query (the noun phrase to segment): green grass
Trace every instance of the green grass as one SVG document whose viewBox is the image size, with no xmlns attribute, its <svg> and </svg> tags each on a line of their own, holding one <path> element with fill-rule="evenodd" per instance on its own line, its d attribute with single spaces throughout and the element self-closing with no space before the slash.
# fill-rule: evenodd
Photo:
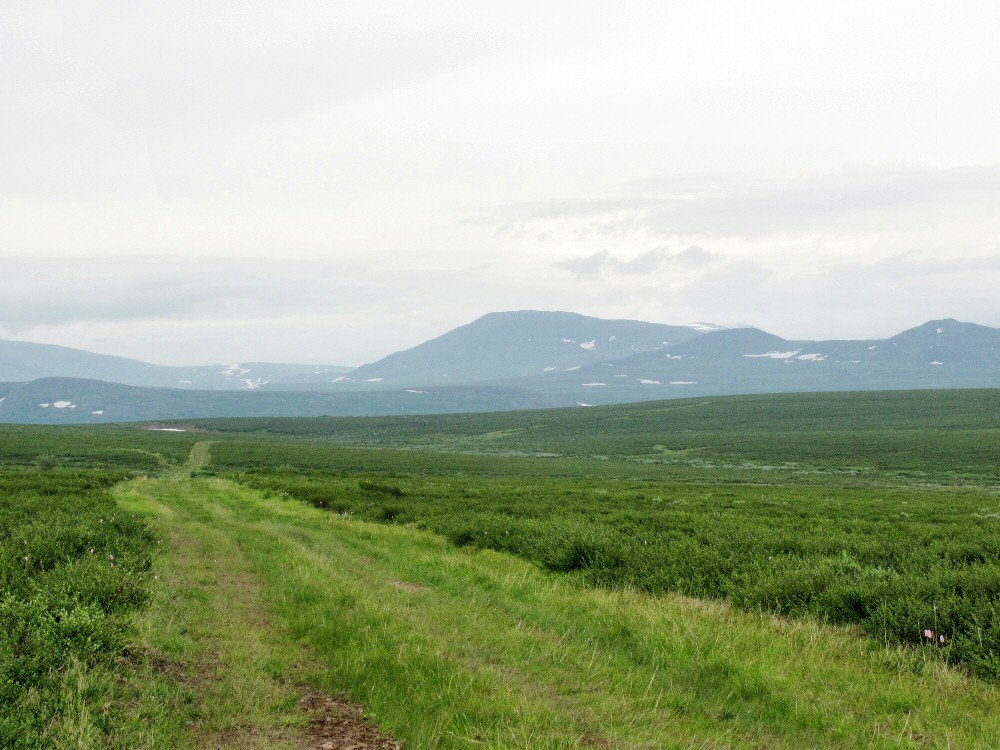
<svg viewBox="0 0 1000 750">
<path fill-rule="evenodd" d="M 793 394 L 720 397 L 573 409 L 497 413 L 368 418 L 259 419 L 199 420 L 201 427 L 237 435 L 298 437 L 350 445 L 477 453 L 497 457 L 540 454 L 561 459 L 563 474 L 603 470 L 565 459 L 603 459 L 607 471 L 617 475 L 636 474 L 647 477 L 715 475 L 727 480 L 814 481 L 817 475 L 830 474 L 836 482 L 850 481 L 852 474 L 873 482 L 916 480 L 952 483 L 997 483 L 1000 478 L 1000 389 L 974 390 Z M 524 462 L 513 462 L 514 471 L 529 470 Z M 316 458 L 302 465 L 323 468 Z"/>
<path fill-rule="evenodd" d="M 455 543 L 515 553 L 554 571 L 579 571 L 591 584 L 723 599 L 747 610 L 765 610 L 786 615 L 809 615 L 834 623 L 860 625 L 872 636 L 920 646 L 925 628 L 946 637 L 946 646 L 935 649 L 942 658 L 969 666 L 982 676 L 996 677 L 1000 667 L 1000 496 L 973 490 L 910 488 L 884 490 L 640 482 L 506 477 L 351 476 L 277 468 L 233 475 L 241 482 L 273 494 L 291 496 L 332 511 L 367 520 L 417 526 L 441 534 Z"/>
<path fill-rule="evenodd" d="M 1000 744 L 996 676 L 1000 650 L 998 456 L 1000 390 L 739 397 L 541 412 L 352 420 L 210 420 L 185 425 L 206 432 L 166 433 L 131 427 L 65 428 L 0 426 L 0 558 L 5 612 L 0 644 L 4 730 L 24 747 L 129 748 L 303 747 L 318 744 L 299 698 L 313 693 L 355 701 L 408 748 L 728 747 L 994 747 Z M 120 548 L 135 567 L 126 584 L 88 566 L 90 538 Z M 54 612 L 101 612 L 86 632 Z M 944 649 L 919 643 L 925 626 L 948 635 Z M 153 537 L 128 514 L 139 513 L 162 543 L 148 570 Z"/>
<path fill-rule="evenodd" d="M 90 747 L 109 735 L 120 716 L 106 701 L 112 691 L 106 673 L 122 650 L 129 634 L 128 616 L 146 602 L 153 538 L 143 525 L 117 508 L 106 489 L 123 478 L 122 472 L 92 471 L 5 471 L 0 472 L 0 746 L 14 750 L 67 747 Z"/>
<path fill-rule="evenodd" d="M 687 598 L 592 589 L 574 576 L 551 576 L 531 564 L 500 553 L 455 548 L 440 537 L 410 529 L 347 520 L 288 499 L 270 498 L 220 480 L 197 479 L 189 482 L 133 482 L 121 496 L 126 508 L 145 513 L 183 542 L 173 549 L 187 561 L 169 563 L 215 583 L 198 590 L 205 599 L 181 611 L 200 613 L 186 628 L 193 641 L 158 635 L 158 618 L 171 617 L 165 607 L 144 627 L 169 657 L 182 662 L 201 649 L 233 644 L 219 660 L 219 688 L 194 699 L 195 737 L 276 736 L 289 731 L 291 698 L 259 675 L 293 675 L 319 691 L 364 703 L 370 716 L 410 748 L 568 748 L 606 743 L 619 748 L 662 747 L 991 747 L 1000 742 L 996 687 L 967 677 L 916 650 L 884 646 L 853 631 L 740 611 Z M 250 714 L 238 713 L 249 691 L 234 695 L 234 720 L 218 708 L 227 686 L 243 682 L 257 685 L 249 694 L 264 694 Z M 227 613 L 229 597 L 248 586 L 262 611 L 249 618 L 239 602 Z M 233 619 L 249 623 L 258 635 L 230 637 Z M 261 657 L 254 644 L 263 639 L 271 644 Z"/>
<path fill-rule="evenodd" d="M 138 472 L 154 472 L 172 463 L 176 464 L 185 460 L 193 443 L 200 439 L 194 434 L 155 432 L 145 429 L 105 427 L 11 425 L 0 425 L 0 466 L 59 466 L 67 468 L 99 468 L 110 467 Z"/>
</svg>

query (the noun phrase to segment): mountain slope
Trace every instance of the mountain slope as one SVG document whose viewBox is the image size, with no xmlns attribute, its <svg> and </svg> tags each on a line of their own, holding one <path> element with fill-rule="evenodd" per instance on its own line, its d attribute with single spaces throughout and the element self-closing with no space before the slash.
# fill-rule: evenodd
<svg viewBox="0 0 1000 750">
<path fill-rule="evenodd" d="M 255 390 L 262 387 L 273 389 L 281 387 L 321 386 L 351 370 L 349 367 L 296 364 L 256 363 L 210 365 L 194 367 L 180 367 L 162 366 L 120 357 L 99 354 L 62 346 L 5 340 L 0 340 L 0 381 L 29 381 L 47 377 L 69 377 L 102 380 L 137 386 L 232 390 Z"/>
<path fill-rule="evenodd" d="M 735 329 L 711 332 L 660 351 L 644 352 L 610 363 L 593 364 L 571 373 L 553 373 L 547 378 L 532 378 L 522 382 L 524 387 L 563 397 L 576 396 L 578 402 L 603 404 L 683 396 L 814 391 L 836 391 L 931 388 L 1000 387 L 1000 329 L 949 320 L 932 321 L 884 340 L 791 341 L 754 329 Z"/>
<path fill-rule="evenodd" d="M 427 342 L 359 368 L 340 382 L 342 389 L 439 385 L 456 383 L 501 382 L 514 378 L 584 366 L 590 363 L 619 359 L 640 352 L 655 350 L 693 338 L 701 334 L 696 328 L 623 320 L 607 320 L 563 312 L 514 311 L 489 314 Z"/>
<path fill-rule="evenodd" d="M 344 393 L 289 391 L 225 392 L 137 387 L 102 381 L 68 378 L 45 378 L 26 383 L 0 383 L 0 423 L 65 424 L 189 419 L 199 417 L 273 416 L 354 416 L 507 410 L 545 407 L 553 404 L 553 398 L 511 387 L 487 385 L 366 393 Z"/>
</svg>

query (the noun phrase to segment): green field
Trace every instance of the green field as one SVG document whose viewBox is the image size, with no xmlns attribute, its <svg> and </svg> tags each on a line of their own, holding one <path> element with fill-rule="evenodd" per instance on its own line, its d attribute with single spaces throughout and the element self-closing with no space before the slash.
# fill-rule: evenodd
<svg viewBox="0 0 1000 750">
<path fill-rule="evenodd" d="M 497 458 L 525 456 L 605 462 L 601 465 L 543 466 L 535 463 L 514 463 L 497 471 L 577 475 L 588 472 L 631 478 L 692 477 L 699 480 L 818 481 L 831 475 L 837 484 L 853 481 L 932 481 L 936 483 L 994 484 L 1000 477 L 1000 390 L 965 390 L 764 395 L 707 398 L 573 409 L 413 417 L 202 420 L 192 425 L 236 436 L 277 436 L 322 442 L 301 446 L 305 455 L 329 444 L 487 455 Z M 317 468 L 328 466 L 324 453 L 288 459 L 291 464 Z M 454 459 L 448 466 L 476 471 L 476 462 L 465 464 Z M 277 447 L 288 456 L 296 449 Z"/>
<path fill-rule="evenodd" d="M 0 532 L 5 634 L 0 641 L 7 737 L 23 737 L 20 747 L 312 747 L 325 740 L 317 705 L 362 706 L 367 718 L 357 731 L 381 731 L 414 748 L 504 747 L 996 747 L 1000 742 L 997 706 L 1000 646 L 1000 390 L 754 396 L 533 412 L 382 418 L 201 420 L 165 425 L 185 432 L 154 432 L 139 426 L 79 428 L 0 427 Z M 66 621 L 78 610 L 94 618 L 96 635 L 65 635 Z M 25 661 L 25 632 L 54 633 Z M 124 555 L 131 568 L 92 568 L 104 553 Z"/>
</svg>

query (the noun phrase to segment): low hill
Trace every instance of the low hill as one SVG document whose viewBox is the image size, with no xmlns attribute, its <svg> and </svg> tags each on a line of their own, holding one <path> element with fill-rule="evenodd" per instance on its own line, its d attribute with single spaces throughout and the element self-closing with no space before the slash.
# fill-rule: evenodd
<svg viewBox="0 0 1000 750">
<path fill-rule="evenodd" d="M 68 347 L 0 339 L 0 380 L 25 382 L 48 377 L 65 377 L 101 380 L 136 386 L 218 390 L 244 390 L 293 388 L 307 386 L 320 387 L 350 371 L 351 367 L 322 365 L 267 363 L 232 363 L 185 367 L 163 366 L 126 358 L 95 353 Z"/>
<path fill-rule="evenodd" d="M 222 392 L 139 387 L 101 381 L 70 378 L 43 378 L 28 383 L 0 384 L 0 422 L 31 424 L 68 424 L 187 419 L 198 417 L 356 415 L 436 413 L 460 411 L 472 412 L 498 409 L 511 410 L 548 406 L 549 402 L 532 393 L 505 386 L 459 386 L 421 390 L 384 391 L 373 393 L 342 393 L 295 391 Z"/>
</svg>

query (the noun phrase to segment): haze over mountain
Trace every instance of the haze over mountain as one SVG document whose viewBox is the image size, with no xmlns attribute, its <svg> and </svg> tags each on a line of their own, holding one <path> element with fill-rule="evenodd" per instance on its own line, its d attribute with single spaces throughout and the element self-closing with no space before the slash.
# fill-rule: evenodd
<svg viewBox="0 0 1000 750">
<path fill-rule="evenodd" d="M 101 380 L 137 386 L 216 390 L 255 390 L 267 385 L 277 388 L 310 384 L 315 387 L 350 371 L 350 367 L 323 365 L 260 363 L 232 363 L 185 367 L 165 366 L 59 346 L 18 341 L 0 340 L 0 382 L 27 381 L 48 377 L 65 377 Z"/>
<path fill-rule="evenodd" d="M 221 365 L 199 368 L 169 368 L 69 349 L 17 342 L 0 342 L 0 371 L 9 382 L 0 383 L 0 422 L 95 422 L 192 418 L 197 416 L 414 414 L 603 404 L 705 395 L 746 393 L 929 388 L 1000 387 L 1000 329 L 950 319 L 931 321 L 884 340 L 796 341 L 751 328 L 723 329 L 706 324 L 675 326 L 624 320 L 606 320 L 562 312 L 516 311 L 489 314 L 420 345 L 355 369 L 301 365 Z M 16 378 L 17 373 L 43 373 L 37 378 Z M 248 393 L 218 393 L 238 389 Z"/>
</svg>

